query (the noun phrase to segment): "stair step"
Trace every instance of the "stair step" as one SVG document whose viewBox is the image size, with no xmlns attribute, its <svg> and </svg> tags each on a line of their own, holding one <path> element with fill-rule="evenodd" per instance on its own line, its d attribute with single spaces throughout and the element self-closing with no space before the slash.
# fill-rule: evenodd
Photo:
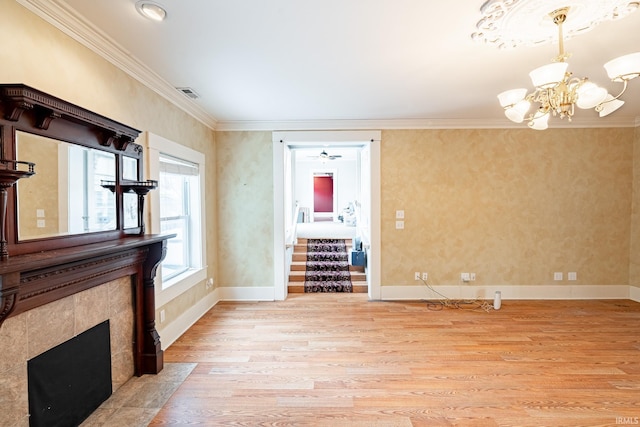
<svg viewBox="0 0 640 427">
<path fill-rule="evenodd" d="M 297 271 L 295 270 L 290 272 L 289 277 L 289 282 L 305 282 L 305 277 L 306 271 Z M 366 276 L 364 272 L 355 271 L 350 273 L 352 283 L 358 281 L 366 281 Z"/>
<path fill-rule="evenodd" d="M 306 245 L 307 244 L 309 239 L 307 238 L 297 238 L 297 244 L 302 244 Z M 344 240 L 345 242 L 345 243 L 349 244 L 351 243 L 353 239 L 351 238 L 346 238 L 342 239 L 338 239 L 340 240 Z"/>
<path fill-rule="evenodd" d="M 296 261 L 294 260 L 291 265 L 291 271 L 306 271 L 306 261 Z M 349 271 L 354 272 L 360 272 L 364 273 L 364 267 L 362 266 L 357 266 L 349 265 Z"/>
<path fill-rule="evenodd" d="M 298 239 L 296 244 L 295 242 L 294 247 L 294 252 L 306 252 L 308 241 L 307 243 L 307 239 Z M 348 250 L 353 246 L 353 244 L 352 239 L 340 239 L 345 241 L 345 244 Z"/>
<path fill-rule="evenodd" d="M 290 282 L 288 286 L 288 293 L 304 293 L 304 284 L 297 282 Z M 352 282 L 353 289 L 353 293 L 368 293 L 368 286 L 366 282 Z"/>
<path fill-rule="evenodd" d="M 294 251 L 292 255 L 292 261 L 289 278 L 288 293 L 304 293 L 304 284 L 306 273 L 307 249 L 308 238 L 300 238 L 294 246 Z M 366 281 L 366 276 L 364 267 L 360 266 L 355 266 L 349 265 L 350 276 L 352 283 L 354 293 L 368 293 L 368 288 Z M 345 239 L 347 253 L 352 249 L 352 239 Z"/>
</svg>

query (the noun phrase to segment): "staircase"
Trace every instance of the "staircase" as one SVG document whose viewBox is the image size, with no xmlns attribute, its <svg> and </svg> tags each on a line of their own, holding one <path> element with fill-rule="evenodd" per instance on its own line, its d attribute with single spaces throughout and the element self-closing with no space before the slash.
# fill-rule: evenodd
<svg viewBox="0 0 640 427">
<path fill-rule="evenodd" d="M 289 293 L 304 293 L 304 288 L 307 257 L 307 239 L 300 238 L 294 248 L 293 258 L 289 277 L 288 290 Z M 367 293 L 368 291 L 366 280 L 365 270 L 363 266 L 355 266 L 349 265 L 350 276 L 354 293 Z M 352 239 L 344 239 L 349 252 L 352 245 Z"/>
</svg>

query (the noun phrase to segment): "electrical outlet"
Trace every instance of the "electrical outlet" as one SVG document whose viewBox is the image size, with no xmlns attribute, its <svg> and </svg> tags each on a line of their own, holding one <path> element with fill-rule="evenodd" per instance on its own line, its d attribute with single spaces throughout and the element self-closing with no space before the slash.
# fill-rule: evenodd
<svg viewBox="0 0 640 427">
<path fill-rule="evenodd" d="M 423 281 L 427 281 L 428 279 L 428 274 L 427 272 L 423 272 L 422 275 L 422 279 Z"/>
<path fill-rule="evenodd" d="M 461 273 L 461 279 L 463 282 L 467 282 L 470 281 L 470 273 Z"/>
<path fill-rule="evenodd" d="M 421 280 L 421 273 L 419 272 L 415 272 L 414 275 L 414 280 Z"/>
<path fill-rule="evenodd" d="M 577 279 L 577 272 L 568 272 L 568 280 L 571 281 L 576 281 Z"/>
<path fill-rule="evenodd" d="M 557 281 L 562 281 L 563 279 L 563 273 L 561 272 L 554 272 L 554 280 Z"/>
<path fill-rule="evenodd" d="M 400 220 L 396 221 L 396 229 L 404 229 L 404 221 Z"/>
</svg>

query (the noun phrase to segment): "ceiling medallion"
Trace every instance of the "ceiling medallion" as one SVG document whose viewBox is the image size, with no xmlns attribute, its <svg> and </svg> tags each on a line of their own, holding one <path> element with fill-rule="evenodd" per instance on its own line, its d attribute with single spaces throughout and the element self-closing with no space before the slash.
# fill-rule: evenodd
<svg viewBox="0 0 640 427">
<path fill-rule="evenodd" d="M 477 31 L 471 35 L 474 40 L 496 45 L 497 47 L 505 49 L 521 46 L 534 46 L 549 43 L 555 41 L 557 36 L 557 28 L 548 12 L 558 9 L 558 0 L 487 0 L 481 7 L 482 18 L 476 23 Z M 618 0 L 567 0 L 562 2 L 562 6 L 571 9 L 571 20 L 564 25 L 564 39 L 589 31 L 602 22 L 624 18 L 640 7 L 640 1 Z"/>
</svg>

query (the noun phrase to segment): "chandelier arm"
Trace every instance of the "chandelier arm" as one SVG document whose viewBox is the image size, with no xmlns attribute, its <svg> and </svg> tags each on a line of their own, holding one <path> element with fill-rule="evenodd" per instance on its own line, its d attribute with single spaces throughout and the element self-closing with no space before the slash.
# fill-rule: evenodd
<svg viewBox="0 0 640 427">
<path fill-rule="evenodd" d="M 628 86 L 628 80 L 623 80 L 623 87 L 619 94 L 611 99 L 608 99 L 599 104 L 600 105 L 613 101 L 617 99 L 622 96 L 625 92 Z"/>
<path fill-rule="evenodd" d="M 611 94 L 611 99 L 607 99 L 596 106 L 595 109 L 596 112 L 602 112 L 604 108 L 604 104 L 606 104 L 615 100 L 616 100 L 622 96 L 625 92 L 628 86 L 628 80 L 623 80 L 623 87 L 619 94 L 618 95 L 614 97 Z"/>
</svg>

